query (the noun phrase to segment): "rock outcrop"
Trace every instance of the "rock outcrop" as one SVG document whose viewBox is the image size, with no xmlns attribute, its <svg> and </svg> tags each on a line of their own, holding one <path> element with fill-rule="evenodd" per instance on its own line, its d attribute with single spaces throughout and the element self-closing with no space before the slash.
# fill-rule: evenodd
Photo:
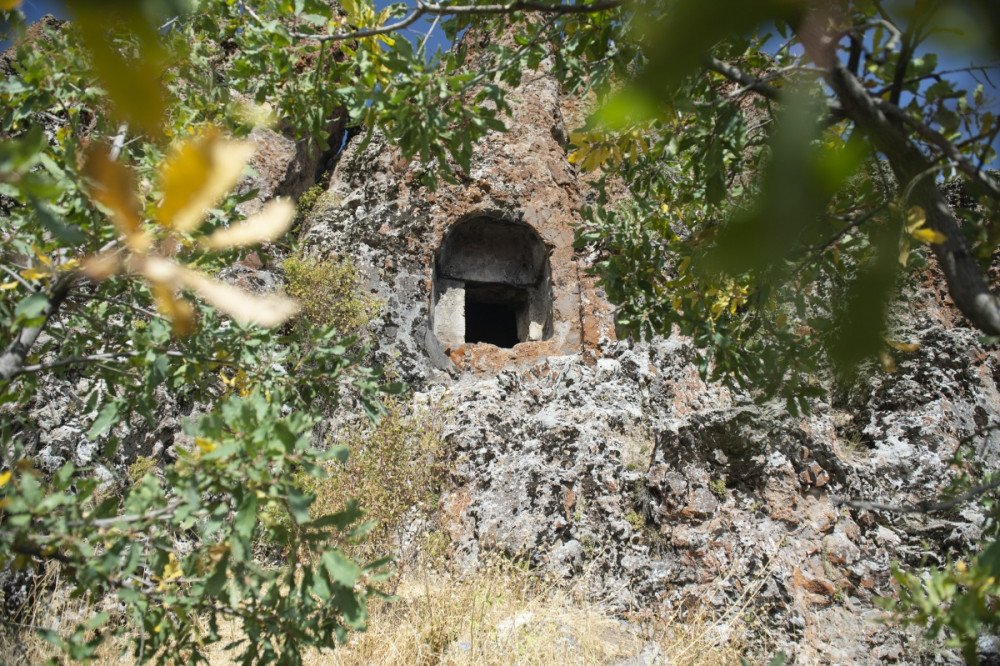
<svg viewBox="0 0 1000 666">
<path fill-rule="evenodd" d="M 307 220 L 301 243 L 314 255 L 350 255 L 387 308 L 373 324 L 376 357 L 419 390 L 416 400 L 447 403 L 454 413 L 448 435 L 457 457 L 451 485 L 439 506 L 441 530 L 449 536 L 452 561 L 458 569 L 473 567 L 490 551 L 521 559 L 624 611 L 679 609 L 702 603 L 731 618 L 730 629 L 757 632 L 762 651 L 782 649 L 799 663 L 917 662 L 926 647 L 911 634 L 876 621 L 883 616 L 874 599 L 893 593 L 889 565 L 937 562 L 974 547 L 982 517 L 971 507 L 936 518 L 846 508 L 837 501 L 846 496 L 896 504 L 932 499 L 949 483 L 955 450 L 970 443 L 980 460 L 993 464 L 1000 446 L 997 431 L 999 358 L 979 344 L 976 332 L 957 323 L 930 272 L 913 286 L 906 310 L 898 314 L 893 335 L 917 345 L 915 352 L 900 355 L 895 373 L 874 369 L 851 390 L 813 403 L 810 416 L 791 416 L 780 405 L 761 405 L 699 377 L 690 341 L 675 337 L 640 344 L 616 341 L 609 306 L 585 272 L 586 260 L 571 251 L 572 226 L 585 189 L 565 157 L 558 85 L 542 72 L 512 92 L 511 133 L 487 136 L 476 145 L 472 168 L 459 184 L 430 191 L 421 185 L 422 165 L 402 159 L 377 133 L 367 144 L 356 138 L 346 146 L 327 190 Z M 532 228 L 550 249 L 555 322 L 564 333 L 503 348 L 485 343 L 454 344 L 434 321 L 439 296 L 435 276 L 442 244 L 456 224 L 482 216 Z"/>
</svg>

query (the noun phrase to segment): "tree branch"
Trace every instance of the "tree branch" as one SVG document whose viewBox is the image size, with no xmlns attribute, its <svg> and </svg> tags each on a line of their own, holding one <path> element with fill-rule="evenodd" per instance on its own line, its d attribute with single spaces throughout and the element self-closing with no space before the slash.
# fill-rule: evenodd
<svg viewBox="0 0 1000 666">
<path fill-rule="evenodd" d="M 818 252 L 823 252 L 838 242 L 841 238 L 852 230 L 861 226 L 873 218 L 888 206 L 889 201 L 884 201 L 863 215 L 848 222 L 844 227 L 824 243 L 813 246 L 812 250 Z"/>
<path fill-rule="evenodd" d="M 80 275 L 74 271 L 60 275 L 52 286 L 45 305 L 40 314 L 44 319 L 39 325 L 22 328 L 0 356 L 0 380 L 9 380 L 23 373 L 24 360 L 49 320 L 69 294 L 71 288 Z"/>
<path fill-rule="evenodd" d="M 724 76 L 729 80 L 742 85 L 745 90 L 755 92 L 772 101 L 779 101 L 780 95 L 779 90 L 765 83 L 762 79 L 750 75 L 734 66 L 710 55 L 707 63 L 709 69 Z"/>
<path fill-rule="evenodd" d="M 934 502 L 926 501 L 913 504 L 889 504 L 832 497 L 833 506 L 846 506 L 857 509 L 883 511 L 902 514 L 939 512 L 948 510 L 965 503 L 996 488 L 1000 488 L 1000 478 L 990 483 L 974 486 L 969 490 L 949 500 L 941 502 Z"/>
<path fill-rule="evenodd" d="M 737 96 L 743 92 L 752 91 L 771 101 L 780 102 L 783 98 L 782 90 L 768 84 L 769 78 L 778 78 L 773 73 L 765 77 L 754 77 L 735 66 L 710 55 L 707 59 L 707 66 L 709 70 L 720 74 L 731 81 L 744 87 L 731 96 Z M 842 111 L 838 101 L 828 98 L 827 103 L 828 110 L 835 116 L 839 115 Z M 789 70 L 802 71 L 802 66 L 778 70 L 782 73 Z M 825 71 L 811 68 L 810 72 L 825 73 Z"/>
<path fill-rule="evenodd" d="M 932 249 L 945 275 L 950 294 L 959 310 L 978 328 L 989 335 L 1000 335 L 1000 300 L 991 291 L 949 205 L 932 180 L 927 178 L 928 160 L 902 130 L 902 124 L 912 124 L 906 114 L 896 106 L 872 97 L 862 84 L 837 58 L 827 42 L 825 53 L 823 44 L 807 46 L 816 62 L 829 63 L 827 81 L 843 107 L 844 111 L 870 139 L 875 147 L 886 156 L 899 184 L 911 192 L 911 201 L 923 209 L 930 228 L 944 235 L 945 242 L 931 245 Z"/>
<path fill-rule="evenodd" d="M 520 11 L 559 14 L 581 14 L 601 12 L 616 8 L 622 5 L 624 0 L 600 0 L 587 4 L 551 4 L 529 0 L 519 0 L 505 4 L 483 5 L 446 5 L 417 1 L 417 8 L 398 22 L 376 27 L 341 33 L 327 34 L 319 34 L 295 32 L 290 33 L 294 38 L 315 40 L 321 42 L 334 41 L 350 41 L 394 32 L 407 28 L 425 15 L 442 16 L 467 16 L 509 14 Z M 263 19 L 243 1 L 241 4 L 248 14 L 263 25 Z"/>
<path fill-rule="evenodd" d="M 120 351 L 79 356 L 61 359 L 46 363 L 41 363 L 22 367 L 15 373 L 14 377 L 24 374 L 52 369 L 69 365 L 125 360 L 145 355 L 146 351 Z M 162 352 L 167 356 L 175 358 L 189 358 L 188 354 L 175 350 L 169 350 Z M 200 359 L 206 362 L 232 367 L 234 364 L 230 361 L 215 359 Z"/>
<path fill-rule="evenodd" d="M 913 129 L 924 139 L 935 146 L 963 172 L 975 182 L 987 190 L 992 197 L 1000 202 L 1000 185 L 988 174 L 984 172 L 965 156 L 957 147 L 941 134 L 914 118 L 896 105 L 880 98 L 871 97 L 872 101 L 886 116 L 908 125 Z"/>
</svg>

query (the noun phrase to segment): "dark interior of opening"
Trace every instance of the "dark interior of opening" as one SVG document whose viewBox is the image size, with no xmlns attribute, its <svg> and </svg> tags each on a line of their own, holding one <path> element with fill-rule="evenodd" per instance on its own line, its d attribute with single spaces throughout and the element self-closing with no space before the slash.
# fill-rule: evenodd
<svg viewBox="0 0 1000 666">
<path fill-rule="evenodd" d="M 516 308 L 509 303 L 496 303 L 476 302 L 467 300 L 465 306 L 465 320 L 466 324 L 465 339 L 466 343 L 486 343 L 505 348 L 511 348 L 519 342 L 517 333 L 516 314 Z"/>
<path fill-rule="evenodd" d="M 465 314 L 465 342 L 470 344 L 479 342 L 491 344 L 505 348 L 511 348 L 521 341 L 518 330 L 518 317 L 522 315 L 528 299 L 528 294 L 525 289 L 498 284 L 484 283 L 466 283 Z"/>
</svg>

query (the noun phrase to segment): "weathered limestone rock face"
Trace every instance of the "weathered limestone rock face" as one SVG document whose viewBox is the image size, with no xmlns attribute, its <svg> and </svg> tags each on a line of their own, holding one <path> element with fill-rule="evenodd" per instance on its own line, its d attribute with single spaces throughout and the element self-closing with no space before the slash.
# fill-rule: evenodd
<svg viewBox="0 0 1000 666">
<path fill-rule="evenodd" d="M 956 321 L 933 276 L 914 288 L 892 336 L 919 345 L 917 352 L 901 356 L 894 374 L 876 370 L 846 394 L 815 402 L 810 417 L 793 417 L 777 405 L 762 405 L 699 378 L 690 341 L 677 338 L 634 344 L 615 341 L 608 305 L 582 272 L 585 262 L 572 251 L 572 226 L 584 191 L 563 150 L 559 91 L 553 79 L 532 75 L 512 94 L 514 114 L 507 135 L 489 135 L 476 146 L 472 169 L 464 182 L 431 192 L 420 185 L 421 164 L 406 162 L 377 135 L 365 146 L 356 138 L 346 146 L 326 193 L 308 218 L 302 241 L 316 255 L 350 255 L 387 306 L 374 328 L 375 354 L 419 390 L 416 400 L 447 403 L 454 414 L 448 435 L 456 452 L 455 484 L 441 496 L 440 519 L 456 567 L 474 567 L 489 550 L 521 558 L 621 609 L 662 611 L 701 602 L 741 618 L 750 610 L 759 620 L 762 651 L 783 650 L 802 663 L 919 662 L 921 645 L 908 633 L 880 624 L 875 597 L 892 593 L 889 564 L 921 565 L 972 549 L 983 516 L 968 508 L 945 517 L 918 517 L 842 508 L 835 500 L 843 495 L 896 504 L 934 498 L 951 479 L 950 459 L 962 442 L 974 443 L 981 459 L 993 464 L 997 460 L 1000 358 L 979 346 L 977 333 Z M 748 630 L 734 619 L 731 630 Z"/>
<path fill-rule="evenodd" d="M 558 138 L 564 135 L 557 82 L 543 75 L 531 78 L 512 94 L 513 117 L 508 120 L 509 134 L 491 134 L 476 145 L 470 173 L 459 185 L 441 184 L 435 193 L 419 184 L 423 166 L 403 160 L 378 134 L 367 147 L 356 137 L 345 149 L 327 191 L 309 216 L 303 240 L 307 249 L 320 255 L 350 254 L 387 305 L 383 319 L 376 323 L 382 351 L 410 380 L 421 381 L 470 368 L 491 373 L 513 364 L 528 365 L 546 357 L 595 352 L 602 336 L 614 336 L 607 307 L 583 272 L 573 249 L 573 229 L 581 202 L 580 186 Z"/>
</svg>

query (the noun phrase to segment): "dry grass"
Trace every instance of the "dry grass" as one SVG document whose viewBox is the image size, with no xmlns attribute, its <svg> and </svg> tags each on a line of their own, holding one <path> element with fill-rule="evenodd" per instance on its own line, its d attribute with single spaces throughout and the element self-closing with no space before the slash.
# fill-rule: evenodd
<svg viewBox="0 0 1000 666">
<path fill-rule="evenodd" d="M 658 663 L 686 666 L 737 664 L 744 652 L 742 615 L 739 611 L 722 620 L 696 607 L 686 612 L 684 622 L 648 612 L 624 622 L 597 604 L 575 598 L 572 591 L 556 587 L 504 560 L 463 577 L 440 572 L 428 566 L 398 576 L 395 602 L 376 601 L 371 605 L 369 630 L 355 634 L 346 646 L 311 651 L 303 657 L 306 666 L 403 666 L 483 664 L 487 665 L 616 664 L 642 653 L 659 655 Z M 46 581 L 46 593 L 38 595 L 36 609 L 26 625 L 65 629 L 94 611 L 81 601 L 70 600 L 54 579 Z M 56 649 L 29 631 L 3 630 L 0 634 L 0 652 L 13 664 L 35 664 L 57 655 Z M 235 654 L 226 654 L 220 647 L 241 634 L 237 624 L 221 625 L 222 641 L 207 654 L 212 664 L 235 664 Z M 93 664 L 122 666 L 133 663 L 130 655 L 121 656 L 123 643 L 104 645 Z"/>
<path fill-rule="evenodd" d="M 54 630 L 66 637 L 77 624 L 90 618 L 99 611 L 85 598 L 72 599 L 69 594 L 71 587 L 63 578 L 58 564 L 50 563 L 42 576 L 36 579 L 24 607 L 14 613 L 14 621 L 0 623 L 0 662 L 9 666 L 35 666 L 53 658 L 60 658 L 60 649 L 40 637 L 36 630 Z M 111 638 L 99 647 L 96 657 L 89 663 L 99 666 L 109 666 L 122 664 L 121 653 L 125 645 L 124 640 Z"/>
<path fill-rule="evenodd" d="M 688 612 L 686 623 L 648 613 L 642 620 L 622 621 L 600 605 L 575 598 L 571 591 L 554 587 L 510 562 L 498 562 L 466 576 L 450 575 L 426 567 L 401 575 L 397 582 L 395 602 L 375 601 L 370 608 L 370 625 L 366 632 L 355 634 L 347 645 L 309 653 L 303 661 L 308 666 L 398 666 L 463 665 L 518 666 L 563 664 L 598 665 L 619 663 L 643 652 L 655 651 L 661 663 L 683 666 L 710 666 L 739 663 L 744 650 L 740 632 L 728 623 L 714 622 L 707 612 Z M 212 664 L 235 663 L 220 650 L 211 656 Z M 239 634 L 236 626 L 229 626 L 233 638 Z"/>
</svg>

